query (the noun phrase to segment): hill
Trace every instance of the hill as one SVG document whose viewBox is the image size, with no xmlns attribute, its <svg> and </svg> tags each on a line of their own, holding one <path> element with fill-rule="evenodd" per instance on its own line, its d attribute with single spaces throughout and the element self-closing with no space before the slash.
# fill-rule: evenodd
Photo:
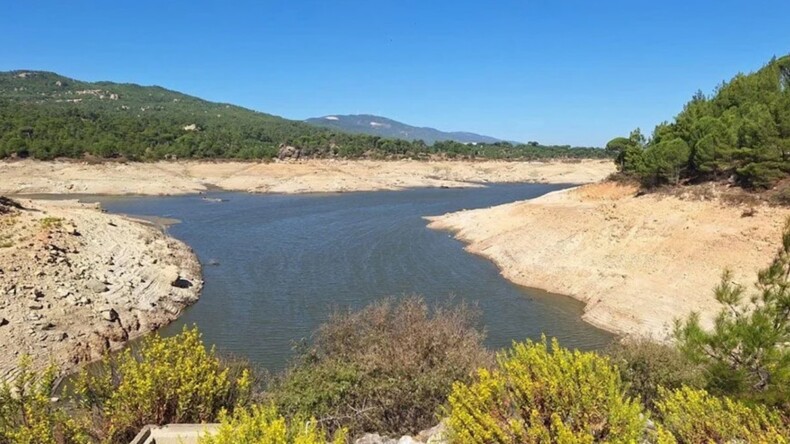
<svg viewBox="0 0 790 444">
<path fill-rule="evenodd" d="M 463 143 L 486 144 L 499 142 L 503 141 L 493 137 L 467 132 L 446 132 L 428 127 L 416 127 L 384 117 L 373 115 L 363 114 L 359 115 L 332 115 L 307 119 L 306 122 L 318 126 L 355 134 L 364 134 L 388 138 L 411 140 L 421 140 L 430 145 L 438 141 L 453 141 Z"/>
<path fill-rule="evenodd" d="M 107 82 L 84 82 L 48 72 L 26 71 L 0 72 L 0 157 L 14 153 L 42 158 L 62 157 L 79 157 L 85 152 L 104 157 L 126 156 L 134 159 L 170 155 L 181 157 L 259 157 L 276 154 L 276 146 L 293 138 L 316 135 L 323 132 L 306 124 L 228 104 L 211 102 L 156 86 L 145 86 Z"/>
<path fill-rule="evenodd" d="M 429 146 L 424 142 L 342 132 L 247 109 L 230 104 L 212 102 L 160 87 L 110 82 L 85 82 L 49 72 L 19 70 L 0 73 L 0 159 L 10 157 L 43 159 L 92 157 L 137 160 L 153 160 L 173 158 L 252 159 L 270 159 L 280 155 L 280 146 L 288 146 L 284 151 L 290 157 L 325 158 L 481 158 L 504 159 L 603 158 L 610 155 L 601 149 L 564 146 L 514 145 L 504 142 L 476 145 L 447 141 Z"/>
<path fill-rule="evenodd" d="M 620 170 L 625 173 L 636 176 L 646 185 L 652 186 L 667 183 L 695 182 L 711 180 L 731 179 L 746 187 L 758 189 L 770 188 L 790 174 L 790 55 L 771 61 L 759 70 L 749 74 L 738 74 L 728 82 L 722 83 L 711 96 L 698 91 L 672 122 L 665 122 L 656 126 L 648 141 L 636 130 L 628 137 L 618 137 L 607 143 L 607 150 L 616 153 Z"/>
</svg>

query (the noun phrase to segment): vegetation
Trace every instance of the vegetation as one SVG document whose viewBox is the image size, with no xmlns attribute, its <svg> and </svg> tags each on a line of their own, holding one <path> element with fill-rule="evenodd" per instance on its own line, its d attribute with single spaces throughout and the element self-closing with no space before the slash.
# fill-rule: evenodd
<svg viewBox="0 0 790 444">
<path fill-rule="evenodd" d="M 51 230 L 59 228 L 62 226 L 63 220 L 62 218 L 47 216 L 40 220 L 40 225 L 42 229 L 47 230 Z"/>
<path fill-rule="evenodd" d="M 31 444 L 84 443 L 91 442 L 84 424 L 72 418 L 63 410 L 54 405 L 50 400 L 57 374 L 55 367 L 50 367 L 40 375 L 30 370 L 30 362 L 28 358 L 23 358 L 20 364 L 20 371 L 10 383 L 0 384 L 0 443 Z"/>
<path fill-rule="evenodd" d="M 514 145 L 505 142 L 486 145 L 470 145 L 454 142 L 443 142 L 430 146 L 420 140 L 410 141 L 363 135 L 351 135 L 226 104 L 210 102 L 162 88 L 106 82 L 83 82 L 46 72 L 0 72 L 0 157 L 32 157 L 38 159 L 93 157 L 135 160 L 153 160 L 169 158 L 213 158 L 270 159 L 277 156 L 281 143 L 300 148 L 300 156 L 324 158 L 337 157 L 352 158 L 365 157 L 382 158 L 446 156 L 506 159 L 607 158 L 609 154 L 598 148 L 574 148 L 567 146 Z"/>
<path fill-rule="evenodd" d="M 137 353 L 129 349 L 116 356 L 108 356 L 99 368 L 81 372 L 75 383 L 75 398 L 80 405 L 94 416 L 94 436 L 110 442 L 129 442 L 145 424 L 190 423 L 212 422 L 217 420 L 221 411 L 247 405 L 252 393 L 252 378 L 249 369 L 224 365 L 212 350 L 206 349 L 196 328 L 185 329 L 177 337 L 165 338 L 155 335 L 147 337 Z"/>
<path fill-rule="evenodd" d="M 641 405 L 628 398 L 617 371 L 606 358 L 593 353 L 572 352 L 560 347 L 556 340 L 549 345 L 545 338 L 539 343 L 528 342 L 515 344 L 511 350 L 498 355 L 498 367 L 495 371 L 480 370 L 478 378 L 473 384 L 456 383 L 449 398 L 449 424 L 452 441 L 458 443 L 530 443 L 637 442 L 644 432 L 645 422 Z"/>
<path fill-rule="evenodd" d="M 720 85 L 712 96 L 697 92 L 673 121 L 659 124 L 654 130 L 651 138 L 647 141 L 637 129 L 628 138 L 618 137 L 607 143 L 606 150 L 615 155 L 620 172 L 639 178 L 645 185 L 677 184 L 681 181 L 701 181 L 731 178 L 743 186 L 755 189 L 769 188 L 790 173 L 790 55 L 771 61 L 759 71 L 747 75 L 739 74 L 729 81 Z"/>
<path fill-rule="evenodd" d="M 790 220 L 782 237 L 782 245 L 771 265 L 758 273 L 757 293 L 745 301 L 745 288 L 732 281 L 730 272 L 726 272 L 715 292 L 716 300 L 724 306 L 716 318 L 712 330 L 703 329 L 698 313 L 677 324 L 675 332 L 679 347 L 691 361 L 703 365 L 707 374 L 707 386 L 713 393 L 729 395 L 782 407 L 786 412 L 790 412 L 790 311 Z"/>
<path fill-rule="evenodd" d="M 701 443 L 705 442 L 718 443 L 740 442 L 749 443 L 787 443 L 790 436 L 790 428 L 783 420 L 778 412 L 770 410 L 762 406 L 751 406 L 725 397 L 720 398 L 710 395 L 705 391 L 685 387 L 672 391 L 661 389 L 662 398 L 657 402 L 658 419 L 661 425 L 659 431 L 659 442 L 670 443 Z"/>
<path fill-rule="evenodd" d="M 618 342 L 609 347 L 605 354 L 609 356 L 612 363 L 618 368 L 621 378 L 626 385 L 626 392 L 630 397 L 638 399 L 649 409 L 654 409 L 655 403 L 659 398 L 660 389 L 674 390 L 683 387 L 702 388 L 705 384 L 705 378 L 701 366 L 690 361 L 673 345 L 660 343 L 645 339 L 631 339 L 624 342 Z"/>
<path fill-rule="evenodd" d="M 275 407 L 270 406 L 253 406 L 250 410 L 242 408 L 237 409 L 233 415 L 229 415 L 223 412 L 220 416 L 221 426 L 217 433 L 199 438 L 199 444 L 230 444 L 245 443 L 268 444 L 323 444 L 327 442 L 325 432 L 319 428 L 315 420 L 292 420 L 290 424 L 277 411 Z M 339 430 L 331 440 L 332 444 L 344 444 L 346 440 L 346 430 Z"/>
<path fill-rule="evenodd" d="M 437 410 L 445 401 L 455 381 L 469 381 L 477 368 L 490 363 L 490 356 L 481 343 L 485 337 L 476 327 L 476 314 L 463 304 L 453 308 L 438 307 L 431 312 L 423 299 L 412 297 L 398 302 L 391 299 L 374 304 L 358 312 L 337 314 L 317 331 L 313 345 L 300 356 L 294 366 L 273 385 L 270 396 L 281 412 L 289 416 L 315 417 L 330 430 L 346 428 L 353 434 L 372 432 L 394 435 L 418 432 L 435 424 Z"/>
</svg>

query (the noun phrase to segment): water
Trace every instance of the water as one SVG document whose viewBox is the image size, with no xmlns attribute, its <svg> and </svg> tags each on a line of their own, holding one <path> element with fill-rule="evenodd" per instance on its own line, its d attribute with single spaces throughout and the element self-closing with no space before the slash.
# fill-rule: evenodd
<svg viewBox="0 0 790 444">
<path fill-rule="evenodd" d="M 179 219 L 180 223 L 168 227 L 169 233 L 191 245 L 204 265 L 205 286 L 199 302 L 187 310 L 179 320 L 162 330 L 165 335 L 175 334 L 185 325 L 197 324 L 208 344 L 215 344 L 219 351 L 244 356 L 273 372 L 282 369 L 292 355 L 293 342 L 307 337 L 334 309 L 357 308 L 389 295 L 422 294 L 428 302 L 446 301 L 449 296 L 478 304 L 482 314 L 482 321 L 488 333 L 487 344 L 495 349 L 507 346 L 514 340 L 537 339 L 542 333 L 557 337 L 564 346 L 593 350 L 607 345 L 612 336 L 581 321 L 582 304 L 568 297 L 517 286 L 505 280 L 491 262 L 463 251 L 463 244 L 446 232 L 429 230 L 423 217 L 468 208 L 478 208 L 535 197 L 564 187 L 560 185 L 518 184 L 475 189 L 419 189 L 406 191 L 297 195 L 256 195 L 241 193 L 211 193 L 207 197 L 224 199 L 215 203 L 196 196 L 123 198 L 101 199 L 104 207 L 111 212 Z"/>
</svg>

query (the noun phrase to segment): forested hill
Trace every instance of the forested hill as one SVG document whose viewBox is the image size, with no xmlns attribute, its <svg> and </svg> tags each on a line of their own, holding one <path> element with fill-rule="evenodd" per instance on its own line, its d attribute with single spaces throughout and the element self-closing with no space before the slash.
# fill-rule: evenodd
<svg viewBox="0 0 790 444">
<path fill-rule="evenodd" d="M 362 115 L 332 115 L 307 119 L 306 122 L 318 126 L 356 134 L 365 134 L 378 136 L 386 138 L 392 138 L 408 140 L 421 140 L 428 144 L 432 144 L 438 141 L 453 141 L 463 143 L 494 143 L 503 141 L 493 137 L 467 132 L 447 132 L 428 127 L 417 127 L 387 118 L 374 115 L 360 114 Z"/>
<path fill-rule="evenodd" d="M 521 159 L 561 158 L 597 158 L 610 156 L 604 150 L 592 148 L 550 147 L 502 143 L 475 146 L 454 142 L 445 142 L 429 146 L 421 141 L 409 141 L 344 133 L 227 104 L 211 102 L 159 87 L 107 82 L 83 82 L 48 72 L 32 71 L 0 72 L 0 157 L 31 157 L 42 159 L 61 157 L 79 158 L 88 155 L 104 158 L 123 158 L 131 160 L 154 160 L 166 158 L 222 158 L 269 159 L 278 156 L 282 144 L 294 147 L 288 150 L 289 155 L 304 157 L 385 158 L 412 157 L 416 158 L 445 157 Z"/>
<path fill-rule="evenodd" d="M 790 174 L 790 54 L 779 59 L 775 58 L 759 70 L 748 75 L 740 74 L 717 87 L 711 96 L 698 91 L 671 122 L 664 122 L 655 127 L 651 137 L 646 140 L 637 128 L 629 137 L 618 137 L 607 143 L 607 150 L 617 155 L 618 166 L 625 174 L 634 175 L 647 185 L 723 179 L 733 179 L 744 186 L 754 188 L 769 188 Z"/>
</svg>

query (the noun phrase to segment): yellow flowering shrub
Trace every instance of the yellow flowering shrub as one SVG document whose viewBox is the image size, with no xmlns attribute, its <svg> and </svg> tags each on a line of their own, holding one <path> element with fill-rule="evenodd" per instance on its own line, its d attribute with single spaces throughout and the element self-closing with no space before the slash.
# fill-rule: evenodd
<svg viewBox="0 0 790 444">
<path fill-rule="evenodd" d="M 511 349 L 497 356 L 497 367 L 494 371 L 480 370 L 477 380 L 470 384 L 456 383 L 449 398 L 448 424 L 452 443 L 479 443 L 591 443 L 595 442 L 626 443 L 637 442 L 643 434 L 645 419 L 641 405 L 627 398 L 618 371 L 606 358 L 596 354 L 568 350 L 560 347 L 555 339 L 550 346 L 544 337 L 541 342 L 516 343 Z"/>
<path fill-rule="evenodd" d="M 780 414 L 763 406 L 750 406 L 726 397 L 718 397 L 711 395 L 705 391 L 685 387 L 674 391 L 660 389 L 661 397 L 656 406 L 661 425 L 659 432 L 664 434 L 664 443 L 715 443 L 734 442 L 774 444 L 789 443 L 790 428 L 783 420 Z"/>
<path fill-rule="evenodd" d="M 14 379 L 0 384 L 0 443 L 39 444 L 71 443 L 78 444 L 90 442 L 84 426 L 53 403 L 51 397 L 57 373 L 55 366 L 50 367 L 39 376 L 30 370 L 30 358 L 25 356 L 20 363 L 20 371 Z"/>
<path fill-rule="evenodd" d="M 75 383 L 75 394 L 85 407 L 95 410 L 104 422 L 102 427 L 105 438 L 113 442 L 126 442 L 147 424 L 188 423 L 210 422 L 216 420 L 220 411 L 244 404 L 248 401 L 251 391 L 251 376 L 246 368 L 231 376 L 229 369 L 223 365 L 213 350 L 206 349 L 197 328 L 190 329 L 184 328 L 181 334 L 166 339 L 156 335 L 148 336 L 137 351 L 128 349 L 118 355 L 106 358 L 100 369 L 82 372 Z"/>
<path fill-rule="evenodd" d="M 216 434 L 203 436 L 199 440 L 199 444 L 231 444 L 244 443 L 267 444 L 326 444 L 325 433 L 318 426 L 315 420 L 305 421 L 293 420 L 289 423 L 279 414 L 273 405 L 267 406 L 254 406 L 249 409 L 239 408 L 231 415 L 221 412 L 220 427 Z M 346 431 L 342 429 L 335 433 L 332 444 L 344 444 L 346 440 Z"/>
</svg>

